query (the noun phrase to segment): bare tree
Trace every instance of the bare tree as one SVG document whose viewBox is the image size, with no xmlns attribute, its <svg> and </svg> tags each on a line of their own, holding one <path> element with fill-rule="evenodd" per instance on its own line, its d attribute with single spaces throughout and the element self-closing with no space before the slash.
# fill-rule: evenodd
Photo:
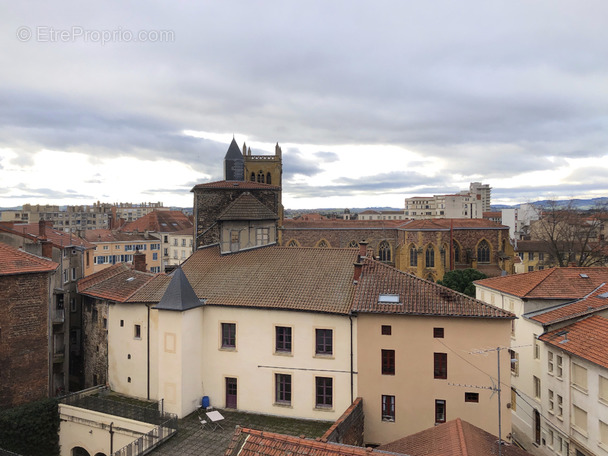
<svg viewBox="0 0 608 456">
<path fill-rule="evenodd" d="M 604 266 L 608 264 L 608 246 L 605 239 L 605 231 L 608 220 L 608 209 L 606 204 L 599 204 L 589 211 L 583 211 L 576 208 L 572 201 L 565 202 L 551 201 L 539 209 L 539 219 L 531 224 L 530 233 L 532 239 L 544 241 L 546 245 L 546 250 L 550 255 L 555 265 L 562 267 L 572 264 L 580 267 L 597 266 Z"/>
</svg>

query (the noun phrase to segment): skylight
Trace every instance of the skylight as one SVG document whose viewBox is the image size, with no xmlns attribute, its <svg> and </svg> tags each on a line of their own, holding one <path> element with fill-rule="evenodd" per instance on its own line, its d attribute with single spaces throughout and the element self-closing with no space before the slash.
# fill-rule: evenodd
<svg viewBox="0 0 608 456">
<path fill-rule="evenodd" d="M 136 278 L 134 277 L 130 277 L 125 280 L 128 282 L 130 282 L 134 280 Z"/>
<path fill-rule="evenodd" d="M 584 273 L 580 273 L 580 277 L 583 278 L 589 278 L 589 277 L 588 275 Z"/>
<path fill-rule="evenodd" d="M 400 304 L 399 298 L 399 294 L 380 294 L 378 300 L 379 303 L 390 304 Z"/>
</svg>

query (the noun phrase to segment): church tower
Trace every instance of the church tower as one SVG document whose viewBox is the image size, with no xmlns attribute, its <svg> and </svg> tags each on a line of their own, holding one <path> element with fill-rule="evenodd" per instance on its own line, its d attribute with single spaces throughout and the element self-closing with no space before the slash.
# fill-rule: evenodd
<svg viewBox="0 0 608 456">
<path fill-rule="evenodd" d="M 245 179 L 249 181 L 268 184 L 282 188 L 282 151 L 277 142 L 274 155 L 252 155 L 250 147 L 249 150 L 244 143 L 243 147 L 243 152 Z"/>
<path fill-rule="evenodd" d="M 244 159 L 234 138 L 233 139 L 224 158 L 224 180 L 229 181 L 245 181 L 244 166 Z"/>
</svg>

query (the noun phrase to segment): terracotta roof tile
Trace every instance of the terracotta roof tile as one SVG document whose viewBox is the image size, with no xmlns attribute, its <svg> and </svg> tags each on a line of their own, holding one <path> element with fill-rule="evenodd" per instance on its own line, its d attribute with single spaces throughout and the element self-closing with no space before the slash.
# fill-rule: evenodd
<svg viewBox="0 0 608 456">
<path fill-rule="evenodd" d="M 231 203 L 218 218 L 218 220 L 276 220 L 280 217 L 273 212 L 248 192 L 242 194 Z"/>
<path fill-rule="evenodd" d="M 364 456 L 371 453 L 376 454 L 386 454 L 382 452 L 365 448 L 335 443 L 327 443 L 314 440 L 269 432 L 237 427 L 230 443 L 223 456 L 280 456 L 297 455 L 320 456 Z"/>
<path fill-rule="evenodd" d="M 553 268 L 520 274 L 492 278 L 476 281 L 475 284 L 523 298 L 528 299 L 579 299 L 590 293 L 600 285 L 608 281 L 608 268 L 603 267 L 585 268 Z"/>
<path fill-rule="evenodd" d="M 469 423 L 458 418 L 384 445 L 379 446 L 377 450 L 406 454 L 412 456 L 494 456 L 498 454 L 497 437 Z M 512 444 L 504 443 L 501 450 L 503 456 L 531 456 L 531 454 Z"/>
<path fill-rule="evenodd" d="M 437 284 L 419 278 L 411 274 L 403 272 L 374 260 L 366 259 L 363 265 L 353 304 L 353 311 L 359 312 L 446 316 L 489 318 L 514 318 L 514 314 Z M 398 297 L 398 304 L 382 301 L 381 295 L 392 295 Z"/>
<path fill-rule="evenodd" d="M 530 317 L 530 319 L 546 325 L 581 317 L 589 314 L 608 309 L 608 285 L 603 284 L 590 294 L 577 301 L 554 307 Z"/>
<path fill-rule="evenodd" d="M 52 261 L 9 246 L 0 242 L 0 275 L 10 275 L 30 273 L 36 273 L 53 272 L 60 265 Z"/>
<path fill-rule="evenodd" d="M 421 220 L 412 220 L 401 228 L 407 231 L 424 230 L 449 230 L 452 226 L 454 230 L 471 229 L 508 229 L 508 227 L 487 219 L 425 219 Z"/>
<path fill-rule="evenodd" d="M 138 290 L 152 280 L 155 274 L 146 273 L 134 270 L 129 266 L 123 263 L 119 263 L 82 279 L 78 281 L 77 288 L 79 293 L 101 299 L 106 299 L 118 302 L 125 302 Z"/>
<path fill-rule="evenodd" d="M 52 243 L 54 247 L 62 249 L 68 247 L 82 247 L 85 249 L 92 249 L 96 247 L 89 242 L 71 233 L 66 233 L 47 226 L 45 229 L 46 238 Z M 0 225 L 0 231 L 3 231 L 16 234 L 31 239 L 42 239 L 39 233 L 39 224 L 15 224 L 12 229 Z"/>
<path fill-rule="evenodd" d="M 83 234 L 88 241 L 92 243 L 100 243 L 107 242 L 111 243 L 116 242 L 137 242 L 142 241 L 159 242 L 158 238 L 151 236 L 146 237 L 144 233 L 136 233 L 120 232 L 115 230 L 103 229 L 97 229 L 93 230 L 88 230 Z"/>
<path fill-rule="evenodd" d="M 551 331 L 540 336 L 539 339 L 555 347 L 589 361 L 604 368 L 608 368 L 608 319 L 598 315 L 594 315 L 567 326 Z"/>
<path fill-rule="evenodd" d="M 192 232 L 193 228 L 193 224 L 186 214 L 180 211 L 154 211 L 134 221 L 128 223 L 121 227 L 120 231 L 125 232 L 129 232 L 140 231 L 138 232 L 152 231 L 162 233 L 171 233 L 188 229 Z"/>
<path fill-rule="evenodd" d="M 405 222 L 402 220 L 357 220 L 329 219 L 321 220 L 289 219 L 285 219 L 283 225 L 284 229 L 313 229 L 317 228 L 324 229 L 393 229 L 397 228 Z"/>
<path fill-rule="evenodd" d="M 237 189 L 244 190 L 267 189 L 278 189 L 279 187 L 273 185 L 248 181 L 227 181 L 223 180 L 225 181 L 221 181 L 199 184 L 193 187 L 192 191 L 199 189 Z"/>
</svg>

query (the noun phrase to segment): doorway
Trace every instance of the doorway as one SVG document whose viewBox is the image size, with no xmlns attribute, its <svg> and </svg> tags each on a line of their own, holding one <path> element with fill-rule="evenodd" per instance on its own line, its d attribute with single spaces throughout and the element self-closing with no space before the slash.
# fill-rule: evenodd
<svg viewBox="0 0 608 456">
<path fill-rule="evenodd" d="M 226 387 L 226 408 L 237 409 L 237 378 L 226 377 L 225 381 Z"/>
</svg>

